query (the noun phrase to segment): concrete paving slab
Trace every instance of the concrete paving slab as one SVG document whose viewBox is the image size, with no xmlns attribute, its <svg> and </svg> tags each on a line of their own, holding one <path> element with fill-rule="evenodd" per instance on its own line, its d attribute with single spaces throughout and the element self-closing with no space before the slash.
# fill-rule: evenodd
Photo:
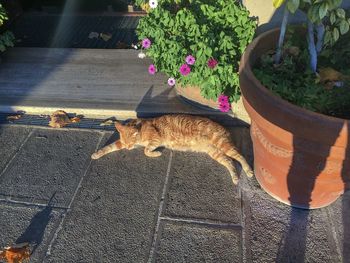
<svg viewBox="0 0 350 263">
<path fill-rule="evenodd" d="M 233 184 L 229 173 L 225 168 L 205 154 L 197 153 L 174 152 L 173 163 L 170 172 L 169 187 L 166 199 L 166 205 L 164 213 L 166 216 L 192 218 L 215 220 L 224 222 L 228 222 L 236 224 L 240 224 L 241 214 L 241 202 L 238 187 Z"/>
<path fill-rule="evenodd" d="M 331 218 L 332 227 L 335 231 L 334 235 L 336 239 L 339 250 L 339 252 L 343 259 L 343 262 L 348 263 L 350 262 L 350 191 L 348 191 L 328 208 L 329 214 L 330 220 Z"/>
<path fill-rule="evenodd" d="M 338 254 L 331 227 L 325 209 L 309 210 L 295 209 L 281 203 L 271 198 L 265 193 L 261 191 L 254 191 L 252 192 L 244 192 L 245 218 L 245 256 L 248 262 L 329 262 L 341 262 L 340 254 Z"/>
<path fill-rule="evenodd" d="M 5 127 L 1 126 L 0 127 L 0 174 L 13 156 L 17 151 L 18 149 L 30 133 L 31 129 L 27 128 L 22 128 L 10 126 Z"/>
<path fill-rule="evenodd" d="M 44 258 L 47 248 L 54 234 L 56 228 L 58 227 L 61 217 L 63 211 L 52 209 L 52 207 L 19 206 L 9 205 L 0 201 L 0 249 L 7 246 L 17 243 L 29 242 L 33 253 L 31 256 L 31 262 L 41 262 Z"/>
<path fill-rule="evenodd" d="M 72 131 L 41 129 L 37 129 L 33 133 L 14 160 L 11 163 L 0 179 L 0 197 L 16 200 L 46 204 L 53 194 L 56 193 L 53 204 L 57 206 L 67 207 L 76 189 L 81 178 L 86 170 L 90 160 L 90 155 L 94 152 L 98 142 L 102 135 L 98 132 L 80 131 Z"/>
<path fill-rule="evenodd" d="M 160 201 L 169 159 L 169 152 L 165 151 L 160 158 L 149 158 L 144 156 L 143 149 L 136 149 L 131 151 L 123 151 L 112 153 L 92 163 L 91 170 L 83 181 L 81 189 L 76 198 L 51 251 L 51 255 L 44 262 L 147 262 L 156 224 Z"/>
<path fill-rule="evenodd" d="M 156 252 L 156 256 L 154 262 L 187 262 L 191 263 L 196 262 L 235 262 L 242 262 L 241 245 L 241 230 L 223 229 L 212 227 L 206 227 L 195 225 L 174 223 L 163 221 L 161 225 L 161 235 Z"/>
</svg>

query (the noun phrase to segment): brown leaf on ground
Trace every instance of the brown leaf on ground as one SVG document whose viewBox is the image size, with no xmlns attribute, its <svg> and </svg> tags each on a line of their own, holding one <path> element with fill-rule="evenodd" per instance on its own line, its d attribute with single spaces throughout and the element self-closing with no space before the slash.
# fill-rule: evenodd
<svg viewBox="0 0 350 263">
<path fill-rule="evenodd" d="M 7 247 L 3 249 L 5 250 L 0 251 L 0 260 L 6 260 L 7 263 L 20 263 L 29 262 L 30 256 L 30 251 L 29 244 L 27 243 L 23 243 L 21 244 L 17 244 L 11 247 Z"/>
<path fill-rule="evenodd" d="M 126 49 L 130 47 L 125 43 L 120 41 L 119 41 L 118 41 L 116 45 L 116 48 L 119 49 Z"/>
<path fill-rule="evenodd" d="M 108 33 L 100 33 L 100 37 L 105 41 L 106 41 L 106 42 L 112 38 L 112 34 Z"/>
<path fill-rule="evenodd" d="M 106 119 L 108 120 L 104 120 L 101 124 L 100 122 L 100 126 L 106 126 L 113 125 L 114 124 L 114 120 L 110 119 Z"/>
<path fill-rule="evenodd" d="M 7 120 L 12 121 L 20 119 L 22 116 L 21 114 L 16 114 L 18 115 L 13 115 L 7 116 Z"/>
<path fill-rule="evenodd" d="M 99 33 L 95 32 L 90 32 L 89 36 L 87 37 L 90 39 L 98 38 L 99 37 Z"/>
<path fill-rule="evenodd" d="M 71 118 L 68 115 L 65 111 L 61 110 L 56 110 L 50 117 L 51 119 L 48 125 L 54 128 L 61 128 L 71 123 L 75 123 L 80 122 L 83 116 L 78 116 Z"/>
<path fill-rule="evenodd" d="M 74 117 L 69 120 L 73 123 L 77 123 L 81 121 L 81 117 L 77 116 L 78 117 Z"/>
</svg>

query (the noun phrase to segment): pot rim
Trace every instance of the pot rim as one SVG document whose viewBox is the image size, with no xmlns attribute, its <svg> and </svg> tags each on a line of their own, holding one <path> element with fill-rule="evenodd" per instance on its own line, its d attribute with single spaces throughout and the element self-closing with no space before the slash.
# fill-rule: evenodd
<svg viewBox="0 0 350 263">
<path fill-rule="evenodd" d="M 280 28 L 275 28 L 261 34 L 254 39 L 247 47 L 245 51 L 240 60 L 239 73 L 241 75 L 243 71 L 249 78 L 264 96 L 268 96 L 274 102 L 281 105 L 280 109 L 293 115 L 297 112 L 301 113 L 305 119 L 319 119 L 336 124 L 341 125 L 345 124 L 350 125 L 350 120 L 331 116 L 320 113 L 314 112 L 293 104 L 277 96 L 273 93 L 267 88 L 257 79 L 252 71 L 250 60 L 251 55 L 255 48 L 259 43 L 262 39 L 266 38 L 270 35 L 275 34 L 280 31 Z"/>
</svg>

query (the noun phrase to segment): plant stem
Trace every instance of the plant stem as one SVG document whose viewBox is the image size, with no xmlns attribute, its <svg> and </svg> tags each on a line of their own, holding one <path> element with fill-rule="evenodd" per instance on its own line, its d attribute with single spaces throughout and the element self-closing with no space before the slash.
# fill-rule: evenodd
<svg viewBox="0 0 350 263">
<path fill-rule="evenodd" d="M 323 46 L 323 42 L 325 31 L 325 27 L 323 23 L 321 21 L 320 24 L 318 24 L 316 28 L 317 34 L 317 41 L 316 48 L 318 55 L 322 50 Z"/>
<path fill-rule="evenodd" d="M 279 38 L 278 45 L 275 57 L 275 64 L 279 64 L 281 59 L 282 53 L 283 44 L 285 36 L 285 34 L 287 26 L 289 12 L 286 4 L 285 6 L 281 28 Z"/>
<path fill-rule="evenodd" d="M 314 27 L 313 23 L 308 19 L 308 48 L 310 56 L 310 65 L 313 72 L 316 73 L 317 65 L 317 53 L 315 44 Z"/>
</svg>

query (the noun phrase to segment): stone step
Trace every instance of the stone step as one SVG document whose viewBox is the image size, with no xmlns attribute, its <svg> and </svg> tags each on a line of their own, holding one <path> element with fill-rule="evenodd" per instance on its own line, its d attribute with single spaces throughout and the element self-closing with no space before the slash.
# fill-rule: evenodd
<svg viewBox="0 0 350 263">
<path fill-rule="evenodd" d="M 166 76 L 162 74 L 148 75 L 148 66 L 152 61 L 148 59 L 139 59 L 137 50 L 85 49 L 38 48 L 16 48 L 11 49 L 4 54 L 0 68 L 0 112 L 10 112 L 23 111 L 29 114 L 49 114 L 58 109 L 71 113 L 82 114 L 88 117 L 107 118 L 113 116 L 122 119 L 141 117 L 148 117 L 171 113 L 181 113 L 205 115 L 224 120 L 230 124 L 235 125 L 240 122 L 231 115 L 197 108 L 183 101 L 176 93 L 174 89 L 168 86 Z"/>
</svg>

